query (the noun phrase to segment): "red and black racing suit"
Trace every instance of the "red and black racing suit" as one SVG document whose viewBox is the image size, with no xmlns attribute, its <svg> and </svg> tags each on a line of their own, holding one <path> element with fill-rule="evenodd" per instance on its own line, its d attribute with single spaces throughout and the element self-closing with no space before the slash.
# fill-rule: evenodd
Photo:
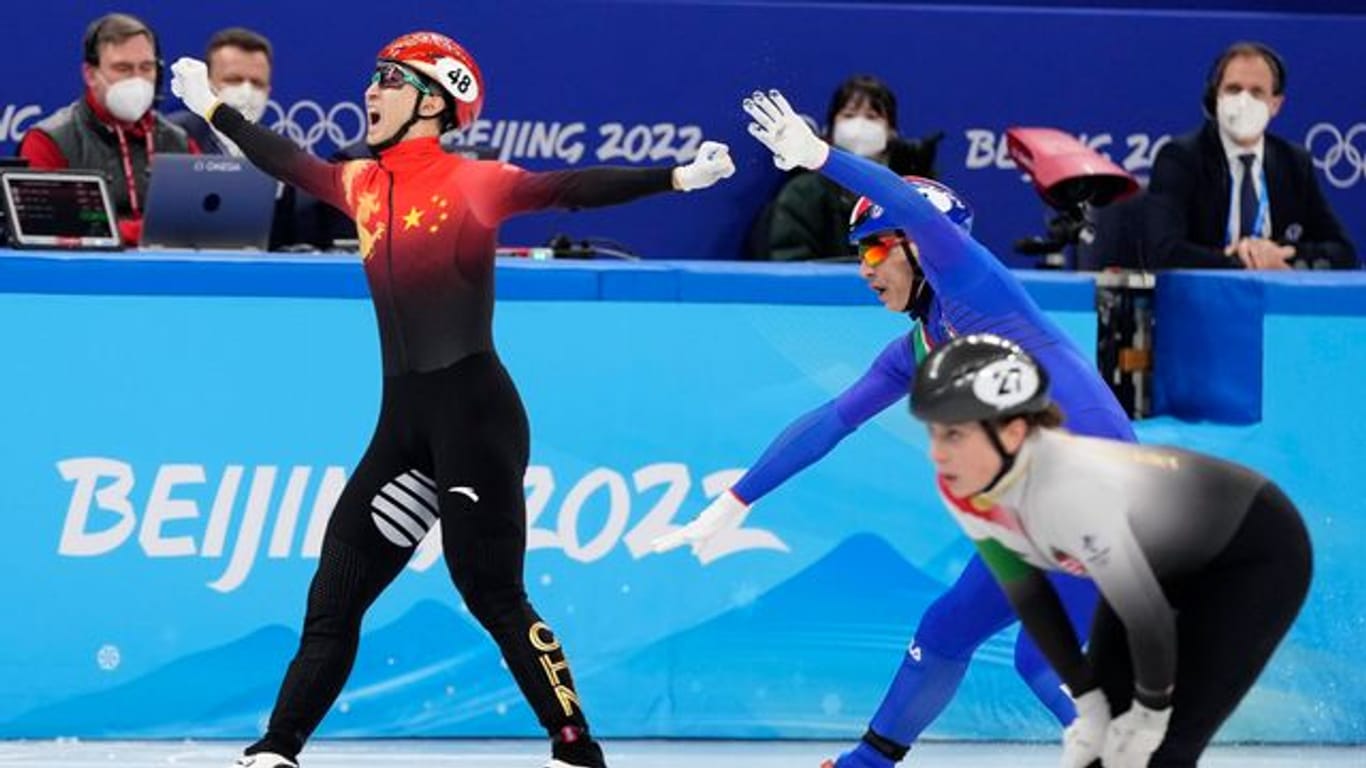
<svg viewBox="0 0 1366 768">
<path fill-rule="evenodd" d="M 529 427 L 518 392 L 495 352 L 491 334 L 495 242 L 498 225 L 511 215 L 542 209 L 592 207 L 624 202 L 672 188 L 671 169 L 600 168 L 534 174 L 506 163 L 470 160 L 443 152 L 435 138 L 408 139 L 380 153 L 378 159 L 333 164 L 320 161 L 283 138 L 244 120 L 234 109 L 219 106 L 212 116 L 212 124 L 239 145 L 253 164 L 352 215 L 379 326 L 384 375 L 382 403 L 375 434 L 333 511 L 310 590 L 301 645 L 287 672 L 265 737 L 247 750 L 295 757 L 340 693 L 355 659 L 363 613 L 406 564 L 416 545 L 439 520 L 448 571 L 470 611 L 494 639 L 523 694 L 554 741 L 555 757 L 576 765 L 602 765 L 601 751 L 591 739 L 559 641 L 529 604 L 523 582 L 526 524 L 523 478 L 529 455 Z"/>
</svg>

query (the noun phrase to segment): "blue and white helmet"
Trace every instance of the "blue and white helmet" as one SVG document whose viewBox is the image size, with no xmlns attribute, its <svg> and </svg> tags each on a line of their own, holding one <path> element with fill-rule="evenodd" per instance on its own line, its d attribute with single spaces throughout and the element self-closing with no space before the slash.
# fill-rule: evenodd
<svg viewBox="0 0 1366 768">
<path fill-rule="evenodd" d="M 967 233 L 971 233 L 973 218 L 972 209 L 957 193 L 942 183 L 919 176 L 903 176 L 904 180 L 952 221 Z M 884 220 L 884 209 L 867 197 L 860 197 L 853 208 L 850 221 L 849 242 L 854 243 L 897 227 Z"/>
</svg>

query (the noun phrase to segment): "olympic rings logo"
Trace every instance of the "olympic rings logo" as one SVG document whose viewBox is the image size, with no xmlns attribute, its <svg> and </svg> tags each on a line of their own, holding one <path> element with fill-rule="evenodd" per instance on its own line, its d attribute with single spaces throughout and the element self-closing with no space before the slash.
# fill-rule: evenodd
<svg viewBox="0 0 1366 768">
<path fill-rule="evenodd" d="M 1358 140 L 1366 135 L 1366 123 L 1357 123 L 1344 133 L 1331 123 L 1318 123 L 1311 128 L 1306 136 L 1305 144 L 1309 151 L 1314 165 L 1323 171 L 1325 176 L 1332 185 L 1340 189 L 1349 188 L 1366 177 L 1366 151 L 1358 145 Z"/>
<path fill-rule="evenodd" d="M 339 149 L 354 143 L 364 138 L 367 126 L 367 116 L 360 106 L 352 102 L 339 102 L 326 111 L 316 102 L 309 100 L 297 101 L 286 110 L 277 101 L 269 100 L 260 124 L 287 137 L 311 153 L 324 138 Z"/>
</svg>

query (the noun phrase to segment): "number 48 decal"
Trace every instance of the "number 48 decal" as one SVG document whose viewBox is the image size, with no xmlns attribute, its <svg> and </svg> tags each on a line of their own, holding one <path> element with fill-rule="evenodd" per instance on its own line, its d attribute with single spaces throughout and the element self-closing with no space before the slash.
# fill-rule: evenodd
<svg viewBox="0 0 1366 768">
<path fill-rule="evenodd" d="M 469 103 L 475 102 L 480 96 L 480 85 L 474 74 L 464 63 L 452 58 L 442 58 L 436 62 L 436 67 L 441 77 L 454 91 L 454 97 L 462 102 Z"/>
</svg>

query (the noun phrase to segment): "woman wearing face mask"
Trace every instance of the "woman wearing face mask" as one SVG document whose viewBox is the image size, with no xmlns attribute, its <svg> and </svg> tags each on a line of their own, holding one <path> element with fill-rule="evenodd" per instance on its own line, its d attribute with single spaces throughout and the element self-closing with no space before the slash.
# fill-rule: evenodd
<svg viewBox="0 0 1366 768">
<path fill-rule="evenodd" d="M 375 158 L 338 163 L 320 161 L 285 138 L 247 120 L 211 92 L 204 63 L 186 58 L 175 63 L 173 89 L 189 107 L 236 143 L 256 166 L 311 193 L 354 218 L 379 329 L 384 377 L 379 419 L 371 443 L 346 485 L 329 521 L 308 600 L 301 645 L 285 676 L 265 735 L 238 764 L 255 768 L 293 768 L 303 746 L 341 692 L 356 655 L 362 617 L 438 521 L 447 570 L 472 616 L 489 632 L 528 704 L 552 741 L 551 768 L 604 768 L 603 752 L 591 735 L 560 641 L 528 602 L 523 577 L 527 525 L 523 479 L 529 455 L 529 428 L 520 398 L 494 347 L 492 336 L 494 249 L 499 224 L 510 216 L 543 209 L 605 206 L 671 190 L 689 191 L 708 187 L 735 171 L 724 145 L 706 141 L 691 164 L 670 168 L 590 168 L 536 174 L 506 163 L 470 160 L 441 150 L 438 135 L 476 121 L 485 97 L 485 81 L 471 56 L 448 36 L 416 31 L 381 48 L 365 96 L 368 121 L 366 140 Z"/>
<path fill-rule="evenodd" d="M 108 186 L 123 243 L 132 247 L 139 243 L 151 156 L 157 153 L 199 153 L 199 146 L 181 129 L 153 110 L 160 67 L 154 34 L 140 19 L 116 12 L 93 21 L 84 37 L 83 77 L 87 88 L 82 98 L 29 128 L 18 150 L 36 169 L 83 169 L 103 172 L 111 182 Z"/>
<path fill-rule="evenodd" d="M 750 236 L 749 250 L 755 259 L 782 260 L 844 259 L 850 256 L 846 235 L 849 216 L 857 196 L 817 174 L 798 170 L 784 185 L 760 215 Z M 890 167 L 897 174 L 934 178 L 934 157 L 941 134 L 919 141 L 902 139 L 898 134 L 898 114 L 896 97 L 885 83 L 872 76 L 860 75 L 849 78 L 833 93 L 826 112 L 827 141 L 852 153 Z"/>
<path fill-rule="evenodd" d="M 1019 346 L 995 335 L 961 337 L 934 351 L 918 371 L 910 393 L 913 415 L 926 423 L 939 493 L 1016 609 L 1024 625 L 1077 699 L 1078 719 L 1067 731 L 1063 768 L 1087 768 L 1098 758 L 1106 768 L 1193 768 L 1216 731 L 1250 689 L 1301 608 L 1311 580 L 1311 544 L 1299 512 L 1275 484 L 1249 469 L 1192 452 L 1071 435 L 1057 428 L 1062 416 L 1050 398 L 1049 373 Z M 1094 581 L 1104 601 L 1096 612 L 1084 655 L 1048 573 L 1068 573 Z"/>
</svg>

